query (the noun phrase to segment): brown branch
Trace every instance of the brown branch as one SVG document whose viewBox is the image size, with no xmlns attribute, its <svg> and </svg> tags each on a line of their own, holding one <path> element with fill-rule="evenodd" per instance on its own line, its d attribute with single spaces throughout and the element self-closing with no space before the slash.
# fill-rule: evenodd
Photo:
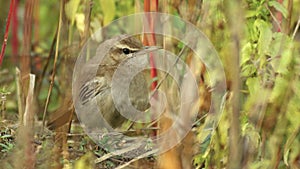
<svg viewBox="0 0 300 169">
<path fill-rule="evenodd" d="M 43 130 L 45 126 L 45 120 L 46 114 L 48 107 L 52 90 L 54 82 L 55 75 L 56 71 L 56 64 L 58 56 L 59 45 L 60 37 L 61 26 L 62 22 L 63 8 L 63 1 L 61 1 L 60 8 L 59 20 L 58 25 L 57 36 L 56 41 L 55 58 L 54 56 L 53 71 L 51 77 L 50 85 L 49 88 L 46 101 L 44 110 L 43 115 Z"/>
<path fill-rule="evenodd" d="M 22 77 L 23 84 L 22 84 L 24 89 L 26 89 L 23 92 L 25 92 L 25 98 L 27 94 L 26 90 L 28 87 L 25 87 L 28 85 L 24 77 L 28 76 L 28 75 L 30 72 L 30 59 L 31 41 L 32 29 L 33 11 L 35 2 L 34 1 L 36 0 L 28 0 L 25 2 L 24 23 L 24 27 L 23 42 L 22 46 L 23 46 L 22 56 L 20 60 L 21 77 Z"/>
<path fill-rule="evenodd" d="M 42 82 L 45 76 L 49 65 L 55 49 L 54 50 L 55 46 L 57 37 L 58 30 L 56 29 L 55 35 L 50 48 L 50 51 L 48 55 L 47 60 L 42 72 L 41 77 L 39 77 L 37 84 L 38 84 L 37 89 L 37 90 L 36 94 L 39 95 L 42 85 Z"/>
<path fill-rule="evenodd" d="M 13 12 L 12 21 L 12 44 L 11 42 L 12 46 L 12 61 L 15 63 L 19 62 L 18 61 L 18 51 L 19 47 L 18 30 L 18 21 L 17 10 L 19 2 L 19 0 L 16 0 L 15 3 Z"/>
<path fill-rule="evenodd" d="M 288 7 L 287 7 L 288 9 L 288 13 L 286 26 L 285 30 L 287 34 L 290 34 L 291 30 L 291 22 L 292 18 L 293 6 L 293 0 L 288 0 Z"/>
<path fill-rule="evenodd" d="M 81 41 L 81 46 L 86 42 L 89 36 L 90 25 L 90 21 L 91 15 L 93 4 L 93 0 L 86 0 L 85 13 L 85 21 L 84 19 L 85 24 L 83 38 L 82 43 Z"/>
<path fill-rule="evenodd" d="M 283 19 L 279 20 L 280 18 L 277 17 L 281 16 L 277 14 L 279 13 L 276 13 L 276 16 L 274 15 L 266 3 L 265 5 L 266 9 L 268 10 L 272 18 L 277 26 L 277 31 L 280 32 L 281 32 L 282 29 L 281 24 L 281 20 Z"/>
<path fill-rule="evenodd" d="M 35 0 L 34 5 L 35 8 L 33 12 L 33 21 L 35 28 L 33 35 L 34 40 L 33 38 L 33 40 L 34 44 L 38 44 L 39 38 L 40 40 L 39 36 L 40 32 L 39 34 L 40 27 L 39 29 L 40 24 L 39 17 L 40 7 L 39 9 L 40 5 L 40 1 L 39 3 L 40 0 Z"/>
<path fill-rule="evenodd" d="M 238 169 L 242 168 L 242 159 L 243 151 L 241 131 L 240 122 L 240 110 L 241 106 L 240 89 L 241 82 L 240 75 L 240 57 L 241 50 L 240 41 L 244 28 L 242 27 L 243 23 L 243 17 L 244 17 L 241 6 L 241 2 L 237 0 L 233 0 L 226 3 L 225 12 L 226 17 L 228 20 L 229 29 L 232 42 L 231 49 L 231 56 L 230 60 L 231 60 L 229 67 L 231 68 L 229 72 L 231 76 L 232 86 L 232 93 L 233 93 L 231 106 L 232 110 L 230 116 L 231 122 L 230 120 L 229 141 L 229 155 L 228 164 L 227 168 L 234 169 Z"/>
</svg>

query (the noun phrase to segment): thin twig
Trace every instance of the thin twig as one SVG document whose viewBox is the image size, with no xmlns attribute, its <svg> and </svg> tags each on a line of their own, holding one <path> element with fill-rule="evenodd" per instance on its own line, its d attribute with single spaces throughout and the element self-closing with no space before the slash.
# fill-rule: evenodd
<svg viewBox="0 0 300 169">
<path fill-rule="evenodd" d="M 37 90 L 36 94 L 37 93 L 38 96 L 39 94 L 42 86 L 42 82 L 45 76 L 47 70 L 50 63 L 51 57 L 53 53 L 57 39 L 57 34 L 58 29 L 56 29 L 55 35 L 53 40 L 51 46 L 49 54 L 47 58 L 47 60 L 42 72 L 41 76 L 38 81 L 37 83 L 38 85 Z"/>
<path fill-rule="evenodd" d="M 155 149 L 153 150 L 148 152 L 137 157 L 122 165 L 115 168 L 116 169 L 120 169 L 124 168 L 134 162 L 140 159 L 144 158 L 157 152 L 159 150 Z"/>
<path fill-rule="evenodd" d="M 0 65 L 1 67 L 2 63 L 4 56 L 5 50 L 7 45 L 8 35 L 10 23 L 11 17 L 12 16 L 15 2 L 15 0 L 11 0 L 10 7 L 7 20 L 6 22 L 6 26 L 5 31 L 4 38 L 1 51 L 0 56 Z"/>
<path fill-rule="evenodd" d="M 116 156 L 124 154 L 133 150 L 139 149 L 138 148 L 142 145 L 140 144 L 132 144 L 132 146 L 130 146 L 130 147 L 115 151 L 112 153 L 105 154 L 105 155 L 99 158 L 98 158 L 93 162 L 98 163 L 99 163 L 108 159 L 114 156 Z M 156 152 L 158 150 L 154 149 L 156 150 L 152 150 L 146 153 L 147 154 L 151 155 L 152 154 Z M 145 155 L 144 157 L 146 157 Z"/>
<path fill-rule="evenodd" d="M 271 15 L 271 16 L 275 22 L 279 29 L 280 30 L 282 30 L 280 23 L 274 15 L 267 5 L 265 4 L 266 9 L 268 10 Z"/>
<path fill-rule="evenodd" d="M 48 67 L 50 63 L 51 57 L 54 50 L 55 45 L 57 36 L 57 29 L 56 29 L 54 37 L 51 45 L 50 52 L 49 52 L 45 66 L 44 66 L 42 74 L 37 83 L 38 85 L 37 90 L 36 94 L 37 93 L 38 96 L 40 92 L 42 87 L 44 77 L 45 77 Z"/>
<path fill-rule="evenodd" d="M 171 69 L 170 67 L 164 77 L 160 80 L 154 89 L 150 96 L 151 99 L 162 84 L 164 81 L 169 75 L 170 69 Z M 183 53 L 186 48 L 186 46 L 184 46 L 178 55 L 178 56 L 172 66 L 172 67 L 176 65 L 183 54 Z"/>
<path fill-rule="evenodd" d="M 300 14 L 299 16 L 296 27 L 295 27 L 292 37 L 292 41 L 294 39 L 299 28 L 300 24 Z"/>
<path fill-rule="evenodd" d="M 57 28 L 56 30 L 53 41 L 52 42 L 49 54 L 48 55 L 46 63 L 43 69 L 43 70 L 42 74 L 37 83 L 38 84 L 36 93 L 37 95 L 37 97 L 40 93 L 42 86 L 44 77 L 45 77 L 48 67 L 50 63 L 51 57 L 54 50 L 55 45 L 57 36 Z"/>
<path fill-rule="evenodd" d="M 43 114 L 43 132 L 44 130 L 45 124 L 45 120 L 47 109 L 48 107 L 51 94 L 54 82 L 55 75 L 56 71 L 56 64 L 58 56 L 58 51 L 60 39 L 60 33 L 62 21 L 63 9 L 63 1 L 61 1 L 60 8 L 60 13 L 59 18 L 57 35 L 56 44 L 55 54 L 53 66 L 53 70 L 52 74 L 49 88 L 47 97 Z"/>
<path fill-rule="evenodd" d="M 85 24 L 84 30 L 83 39 L 81 43 L 81 47 L 86 42 L 89 36 L 90 22 L 91 15 L 93 4 L 93 0 L 86 0 L 85 13 L 85 17 L 84 22 L 85 20 L 84 26 Z"/>
</svg>

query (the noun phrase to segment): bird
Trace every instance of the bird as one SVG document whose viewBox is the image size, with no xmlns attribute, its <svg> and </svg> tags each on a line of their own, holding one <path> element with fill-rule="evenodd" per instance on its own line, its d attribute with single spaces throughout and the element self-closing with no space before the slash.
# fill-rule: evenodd
<svg viewBox="0 0 300 169">
<path fill-rule="evenodd" d="M 115 105 L 112 96 L 111 91 L 112 79 L 115 72 L 120 64 L 125 61 L 134 57 L 138 57 L 137 53 L 144 51 L 148 48 L 144 46 L 140 40 L 135 37 L 126 35 L 122 35 L 114 38 L 113 39 L 114 44 L 109 44 L 111 47 L 108 52 L 104 57 L 101 63 L 97 63 L 97 71 L 95 77 L 86 81 L 80 86 L 79 91 L 76 97 L 77 102 L 83 106 L 87 105 L 96 99 L 97 105 L 104 119 L 112 128 L 116 128 L 121 126 L 127 119 L 120 114 Z M 141 111 L 147 110 L 150 106 L 148 98 L 149 89 L 147 80 L 146 79 L 147 73 L 144 71 L 135 75 L 130 83 L 129 90 L 130 101 L 135 108 Z M 58 120 L 54 118 L 54 120 L 50 120 L 48 124 L 52 127 L 58 127 L 64 124 L 64 120 Z M 89 118 L 92 124 L 92 120 L 97 120 L 97 117 L 91 117 L 88 115 L 95 115 L 95 112 L 84 112 L 87 113 L 81 117 L 85 118 Z M 102 52 L 99 46 L 96 53 L 97 56 L 97 52 Z M 73 107 L 75 103 L 69 104 L 68 105 Z M 68 119 L 62 115 L 58 116 Z M 63 113 L 59 110 L 61 115 Z M 125 99 L 120 97 L 119 99 Z"/>
<path fill-rule="evenodd" d="M 134 56 L 139 52 L 145 49 L 142 43 L 137 38 L 133 37 L 127 37 L 129 38 L 122 39 L 114 44 L 112 46 L 107 54 L 99 65 L 97 70 L 96 77 L 92 79 L 87 82 L 80 88 L 79 97 L 79 103 L 83 104 L 83 105 L 92 100 L 97 98 L 98 107 L 102 115 L 105 120 L 111 127 L 115 128 L 121 126 L 126 119 L 120 113 L 117 109 L 113 101 L 111 92 L 112 78 L 116 70 L 120 64 L 126 60 L 130 59 Z M 129 90 L 130 100 L 133 106 L 140 111 L 144 111 L 149 108 L 148 97 L 148 93 L 147 82 L 143 71 L 135 76 L 132 80 L 130 84 Z M 120 97 L 116 99 L 125 99 L 127 98 Z M 121 78 L 127 78 L 129 77 L 123 76 Z M 123 36 L 116 38 L 124 38 Z M 89 120 L 91 124 L 91 119 L 89 119 Z M 99 51 L 99 47 L 97 50 Z"/>
</svg>

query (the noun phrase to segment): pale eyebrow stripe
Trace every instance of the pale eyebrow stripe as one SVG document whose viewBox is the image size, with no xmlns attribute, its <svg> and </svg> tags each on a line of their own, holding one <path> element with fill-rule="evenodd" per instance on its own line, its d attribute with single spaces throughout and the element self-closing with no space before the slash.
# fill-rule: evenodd
<svg viewBox="0 0 300 169">
<path fill-rule="evenodd" d="M 124 48 L 127 48 L 132 51 L 137 51 L 140 49 L 138 48 L 133 48 L 126 45 L 120 44 L 116 44 L 117 49 L 118 48 L 122 48 L 120 49 Z"/>
</svg>

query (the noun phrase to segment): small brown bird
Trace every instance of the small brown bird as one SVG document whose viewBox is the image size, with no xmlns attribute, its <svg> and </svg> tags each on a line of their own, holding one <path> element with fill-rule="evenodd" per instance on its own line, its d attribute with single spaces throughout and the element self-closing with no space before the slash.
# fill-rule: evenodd
<svg viewBox="0 0 300 169">
<path fill-rule="evenodd" d="M 95 78 L 89 80 L 82 85 L 79 90 L 78 98 L 77 104 L 86 105 L 94 99 L 96 99 L 98 108 L 102 114 L 107 123 L 114 128 L 116 127 L 120 127 L 126 119 L 119 113 L 114 104 L 111 92 L 111 88 L 112 78 L 114 74 L 120 63 L 128 59 L 135 57 L 138 52 L 145 51 L 150 52 L 143 45 L 140 40 L 134 37 L 126 37 L 124 40 L 124 35 L 115 38 L 120 39 L 116 43 L 111 45 L 112 46 L 99 65 Z M 145 72 L 140 72 L 135 76 L 130 83 L 129 90 L 129 98 L 133 106 L 140 111 L 144 111 L 149 108 L 150 105 L 148 101 L 148 87 L 147 82 L 145 76 Z M 64 121 L 69 119 L 69 115 L 62 115 L 65 113 L 61 112 L 58 116 L 65 119 L 58 119 L 50 120 L 48 124 L 49 125 L 56 128 L 64 124 Z M 78 119 L 83 118 L 84 121 L 89 120 L 93 123 L 93 120 L 97 120 L 97 117 L 90 117 L 96 112 L 84 112 L 87 113 L 83 115 Z M 97 48 L 97 52 L 101 52 L 101 48 Z M 122 96 L 116 99 L 124 99 Z M 70 114 L 69 112 L 64 114 Z"/>
<path fill-rule="evenodd" d="M 133 37 L 130 37 L 116 42 L 105 57 L 99 66 L 97 72 L 96 77 L 84 84 L 81 88 L 79 94 L 79 103 L 85 104 L 95 98 L 97 101 L 98 107 L 104 118 L 108 124 L 114 128 L 120 126 L 126 119 L 117 110 L 112 97 L 111 90 L 112 82 L 112 78 L 114 74 L 120 63 L 128 59 L 135 57 L 138 52 L 144 49 L 143 44 L 137 39 Z M 130 84 L 129 89 L 129 98 L 133 106 L 137 109 L 141 111 L 145 111 L 149 107 L 148 98 L 148 86 L 143 72 L 139 72 L 133 79 Z M 120 96 L 116 99 L 126 99 L 126 98 Z M 130 77 L 122 76 L 120 78 L 128 78 Z M 92 123 L 91 119 L 88 120 Z M 135 64 L 130 66 L 136 66 Z"/>
</svg>

